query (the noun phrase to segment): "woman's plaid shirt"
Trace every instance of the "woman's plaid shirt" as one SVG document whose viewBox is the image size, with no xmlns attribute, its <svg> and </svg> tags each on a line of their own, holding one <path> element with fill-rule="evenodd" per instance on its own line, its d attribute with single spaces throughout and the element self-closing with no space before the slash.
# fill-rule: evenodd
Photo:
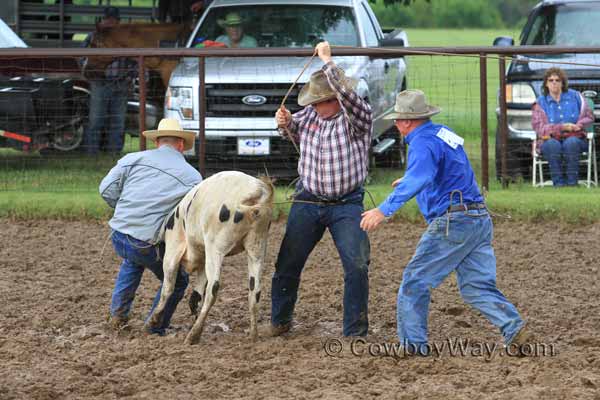
<svg viewBox="0 0 600 400">
<path fill-rule="evenodd" d="M 340 113 L 328 119 L 322 119 L 311 104 L 293 115 L 293 119 L 287 129 L 296 143 L 300 145 L 300 155 L 298 170 L 304 188 L 313 194 L 328 199 L 337 199 L 361 186 L 366 178 L 368 170 L 368 156 L 372 135 L 372 111 L 370 105 L 353 90 L 345 88 L 340 80 L 344 76 L 342 72 L 332 61 L 322 67 L 331 87 L 335 90 L 342 109 Z M 279 131 L 284 137 L 288 136 L 285 129 Z"/>
</svg>

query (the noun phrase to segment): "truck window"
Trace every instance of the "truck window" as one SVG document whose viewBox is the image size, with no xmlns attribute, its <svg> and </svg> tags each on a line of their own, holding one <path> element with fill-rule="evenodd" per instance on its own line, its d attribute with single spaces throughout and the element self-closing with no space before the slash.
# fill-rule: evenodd
<svg viewBox="0 0 600 400">
<path fill-rule="evenodd" d="M 217 7 L 210 10 L 207 16 L 201 21 L 201 25 L 191 43 L 191 47 L 202 47 L 205 40 L 218 41 L 222 40 L 226 45 L 224 22 L 228 14 L 236 13 L 242 21 L 243 34 L 255 40 L 254 46 L 239 46 L 243 47 L 313 47 L 320 41 L 327 40 L 333 45 L 357 46 L 359 42 L 358 33 L 352 9 L 348 7 L 334 6 L 276 5 L 253 5 L 251 6 Z M 252 43 L 249 39 L 245 43 Z"/>
<path fill-rule="evenodd" d="M 592 3 L 576 3 L 578 4 L 559 5 L 543 7 L 531 25 L 530 31 L 522 44 L 529 45 L 584 46 L 596 46 L 600 45 L 600 12 L 600 5 Z"/>
</svg>

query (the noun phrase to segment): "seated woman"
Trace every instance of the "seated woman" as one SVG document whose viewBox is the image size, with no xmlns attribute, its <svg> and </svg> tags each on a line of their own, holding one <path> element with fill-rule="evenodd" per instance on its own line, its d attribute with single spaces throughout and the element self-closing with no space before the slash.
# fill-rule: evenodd
<svg viewBox="0 0 600 400">
<path fill-rule="evenodd" d="M 218 20 L 219 25 L 225 29 L 226 35 L 221 35 L 214 40 L 217 42 L 221 42 L 232 48 L 239 48 L 237 47 L 248 48 L 257 47 L 257 41 L 253 37 L 244 34 L 242 25 L 243 21 L 240 15 L 235 12 L 231 12 L 226 15 L 225 20 Z"/>
<path fill-rule="evenodd" d="M 537 135 L 538 151 L 548 160 L 553 186 L 576 186 L 578 181 L 579 161 L 581 154 L 587 148 L 585 128 L 593 122 L 594 118 L 593 114 L 582 95 L 578 92 L 568 88 L 568 81 L 565 72 L 559 68 L 549 68 L 545 73 L 542 87 L 543 95 L 539 97 L 533 106 L 532 125 Z M 566 181 L 563 167 L 563 160 L 566 166 Z"/>
</svg>

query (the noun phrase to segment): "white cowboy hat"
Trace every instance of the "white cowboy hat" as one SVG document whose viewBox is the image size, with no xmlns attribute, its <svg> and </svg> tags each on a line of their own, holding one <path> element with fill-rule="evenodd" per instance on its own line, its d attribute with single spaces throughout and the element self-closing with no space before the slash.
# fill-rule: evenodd
<svg viewBox="0 0 600 400">
<path fill-rule="evenodd" d="M 438 107 L 427 105 L 424 93 L 420 90 L 416 89 L 409 89 L 401 92 L 397 95 L 394 110 L 384 116 L 384 119 L 389 120 L 412 120 L 425 119 L 437 114 L 442 110 Z"/>
<path fill-rule="evenodd" d="M 184 150 L 189 150 L 193 148 L 196 135 L 196 133 L 192 131 L 187 131 L 182 129 L 179 123 L 176 119 L 165 118 L 160 121 L 157 130 L 148 130 L 143 132 L 143 135 L 148 139 L 154 140 L 160 137 L 176 137 L 184 140 Z"/>
</svg>

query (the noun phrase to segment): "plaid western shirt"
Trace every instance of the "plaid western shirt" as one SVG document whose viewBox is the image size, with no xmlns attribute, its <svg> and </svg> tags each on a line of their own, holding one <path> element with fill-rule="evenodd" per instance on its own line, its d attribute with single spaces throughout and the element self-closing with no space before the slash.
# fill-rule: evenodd
<svg viewBox="0 0 600 400">
<path fill-rule="evenodd" d="M 368 156 L 372 135 L 372 111 L 370 105 L 353 90 L 345 88 L 341 81 L 342 72 L 332 61 L 322 67 L 330 85 L 334 90 L 341 105 L 341 111 L 333 117 L 326 119 L 321 118 L 311 104 L 293 115 L 292 121 L 287 128 L 294 142 L 299 143 L 300 153 L 298 172 L 304 188 L 314 195 L 328 199 L 337 199 L 361 186 L 366 178 L 368 170 Z M 289 136 L 285 129 L 280 129 L 280 134 L 285 137 Z"/>
</svg>

